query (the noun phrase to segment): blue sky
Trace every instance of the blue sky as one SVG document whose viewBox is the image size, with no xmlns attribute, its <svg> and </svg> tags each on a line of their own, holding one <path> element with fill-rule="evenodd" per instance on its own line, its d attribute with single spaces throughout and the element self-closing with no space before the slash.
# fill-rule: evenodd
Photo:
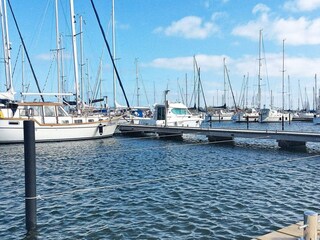
<svg viewBox="0 0 320 240">
<path fill-rule="evenodd" d="M 320 58 L 320 18 L 317 14 L 320 8 L 320 0 L 287 0 L 281 1 L 226 0 L 115 0 L 116 36 L 116 53 L 118 69 L 131 105 L 137 105 L 136 88 L 136 72 L 135 59 L 138 59 L 140 95 L 140 106 L 163 101 L 163 91 L 168 87 L 170 91 L 168 97 L 171 101 L 182 101 L 181 92 L 186 93 L 186 73 L 188 81 L 188 98 L 190 103 L 193 86 L 193 56 L 195 56 L 201 71 L 201 78 L 208 105 L 221 105 L 224 86 L 223 63 L 225 57 L 231 83 L 237 102 L 239 102 L 244 76 L 248 77 L 248 106 L 255 105 L 254 98 L 257 94 L 258 76 L 258 49 L 259 31 L 263 28 L 264 50 L 262 72 L 262 103 L 268 106 L 270 102 L 270 91 L 272 91 L 275 106 L 282 107 L 282 55 L 283 39 L 285 44 L 285 108 L 289 106 L 289 91 L 291 108 L 298 108 L 298 98 L 308 99 L 312 109 L 314 100 L 315 74 L 319 74 Z M 54 60 L 55 34 L 54 0 L 30 0 L 26 1 L 10 0 L 42 89 L 46 92 L 57 92 L 56 64 Z M 91 87 L 95 84 L 98 75 L 100 58 L 102 58 L 102 94 L 108 96 L 112 106 L 112 68 L 89 0 L 74 0 L 76 16 L 82 15 L 85 22 L 83 31 L 84 47 L 84 57 L 87 61 L 84 67 L 89 76 Z M 73 77 L 69 1 L 59 1 L 59 26 L 64 45 L 64 70 L 69 92 L 73 90 Z M 16 91 L 20 93 L 22 76 L 21 57 L 18 53 L 20 42 L 10 13 L 9 12 L 10 38 L 12 45 L 12 64 L 15 65 L 14 82 Z M 111 40 L 111 0 L 94 0 L 110 44 Z M 25 62 L 24 78 L 30 85 L 29 92 L 36 92 L 35 83 Z M 119 86 L 117 86 L 117 98 L 119 103 L 125 105 Z M 230 92 L 227 99 L 228 105 L 233 105 Z M 288 75 L 290 79 L 290 92 L 288 88 Z M 77 32 L 79 32 L 79 21 L 77 21 Z"/>
</svg>

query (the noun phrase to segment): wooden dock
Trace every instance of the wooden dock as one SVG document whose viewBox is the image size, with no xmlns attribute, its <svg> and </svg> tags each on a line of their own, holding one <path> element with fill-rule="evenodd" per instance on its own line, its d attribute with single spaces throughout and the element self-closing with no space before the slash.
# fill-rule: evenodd
<svg viewBox="0 0 320 240">
<path fill-rule="evenodd" d="M 300 227 L 303 225 L 303 221 L 296 223 L 284 228 L 278 230 L 259 237 L 252 239 L 253 240 L 294 240 L 301 239 L 303 236 L 303 229 Z M 320 229 L 320 225 L 318 225 L 318 238 L 320 235 L 319 236 Z"/>
<path fill-rule="evenodd" d="M 258 140 L 261 139 L 273 139 L 277 141 L 279 147 L 284 148 L 288 148 L 305 147 L 307 142 L 320 142 L 320 133 L 304 132 L 287 131 L 271 130 L 258 130 L 236 129 L 214 128 L 202 128 L 180 127 L 164 127 L 158 126 L 140 125 L 129 124 L 125 125 L 119 125 L 119 131 L 123 134 L 136 134 L 155 133 L 161 135 L 172 135 L 181 136 L 185 134 L 203 135 L 207 136 L 210 142 L 232 141 L 236 138 L 249 138 Z"/>
</svg>

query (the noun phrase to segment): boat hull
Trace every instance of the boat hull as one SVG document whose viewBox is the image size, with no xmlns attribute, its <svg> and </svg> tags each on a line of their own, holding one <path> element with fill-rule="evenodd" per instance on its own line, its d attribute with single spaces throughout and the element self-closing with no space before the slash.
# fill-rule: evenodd
<svg viewBox="0 0 320 240">
<path fill-rule="evenodd" d="M 66 141 L 70 141 L 92 139 L 111 137 L 114 133 L 117 126 L 117 120 L 107 120 L 98 122 L 75 124 L 41 124 L 35 120 L 35 138 L 36 142 L 49 142 Z M 24 141 L 23 120 L 11 119 L 0 119 L 0 143 L 23 143 Z"/>
</svg>

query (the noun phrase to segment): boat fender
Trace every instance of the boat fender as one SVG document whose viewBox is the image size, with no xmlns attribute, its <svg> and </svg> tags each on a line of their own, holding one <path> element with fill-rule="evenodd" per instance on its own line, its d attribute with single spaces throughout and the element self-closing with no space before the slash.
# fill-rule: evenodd
<svg viewBox="0 0 320 240">
<path fill-rule="evenodd" d="M 0 109 L 0 118 L 4 118 L 4 115 L 2 111 Z"/>
<path fill-rule="evenodd" d="M 103 133 L 103 127 L 106 125 L 102 125 L 101 122 L 98 126 L 98 130 L 100 135 L 104 134 Z"/>
</svg>

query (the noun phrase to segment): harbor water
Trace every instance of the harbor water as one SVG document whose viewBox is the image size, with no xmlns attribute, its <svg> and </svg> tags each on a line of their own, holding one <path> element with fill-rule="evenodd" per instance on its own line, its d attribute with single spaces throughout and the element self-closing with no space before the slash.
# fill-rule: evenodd
<svg viewBox="0 0 320 240">
<path fill-rule="evenodd" d="M 225 144 L 209 143 L 205 137 L 186 135 L 181 141 L 160 139 L 149 137 L 139 138 L 118 136 L 100 140 L 36 144 L 37 160 L 37 219 L 37 232 L 32 236 L 27 236 L 25 228 L 24 181 L 24 152 L 23 145 L 0 145 L 0 239 L 229 239 L 250 239 L 302 220 L 304 210 L 319 212 L 320 152 L 320 143 L 307 143 L 306 151 L 287 151 L 279 149 L 275 140 L 235 139 L 235 144 Z M 310 123 L 294 122 L 285 124 L 285 130 L 320 132 L 320 127 Z M 267 124 L 249 123 L 249 129 L 281 130 L 281 124 Z M 223 123 L 212 123 L 212 127 L 247 128 L 247 124 Z"/>
</svg>

